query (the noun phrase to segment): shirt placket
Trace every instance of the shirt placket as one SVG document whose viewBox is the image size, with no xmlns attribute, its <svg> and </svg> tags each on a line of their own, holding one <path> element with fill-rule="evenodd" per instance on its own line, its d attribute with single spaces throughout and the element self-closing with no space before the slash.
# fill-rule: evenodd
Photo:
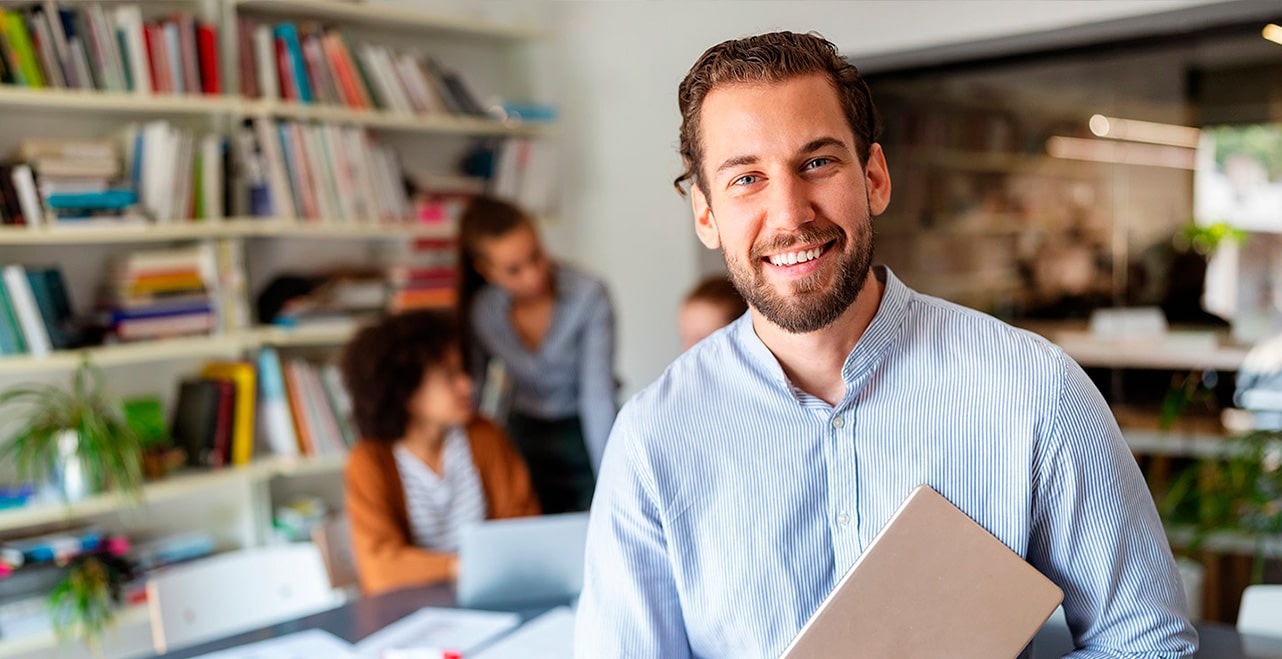
<svg viewBox="0 0 1282 659">
<path fill-rule="evenodd" d="M 861 551 L 859 540 L 858 469 L 855 436 L 857 421 L 853 405 L 843 405 L 831 411 L 827 420 L 827 429 L 830 460 L 829 467 L 829 516 L 835 565 L 842 574 L 858 557 Z"/>
</svg>

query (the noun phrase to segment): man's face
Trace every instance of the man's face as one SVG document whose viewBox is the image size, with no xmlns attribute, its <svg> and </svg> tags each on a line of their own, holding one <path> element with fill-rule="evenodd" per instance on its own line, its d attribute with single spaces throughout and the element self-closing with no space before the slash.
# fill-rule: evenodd
<svg viewBox="0 0 1282 659">
<path fill-rule="evenodd" d="M 734 284 L 754 308 L 774 324 L 792 333 L 809 333 L 830 325 L 854 302 L 866 278 L 872 259 L 872 216 L 884 212 L 890 196 L 890 181 L 879 145 L 873 145 L 866 168 L 859 164 L 854 138 L 835 91 L 824 75 L 809 75 L 775 83 L 734 84 L 716 88 L 704 99 L 701 120 L 704 155 L 701 175 L 706 182 L 707 196 L 696 186 L 692 193 L 697 233 L 708 248 L 721 248 Z"/>
</svg>

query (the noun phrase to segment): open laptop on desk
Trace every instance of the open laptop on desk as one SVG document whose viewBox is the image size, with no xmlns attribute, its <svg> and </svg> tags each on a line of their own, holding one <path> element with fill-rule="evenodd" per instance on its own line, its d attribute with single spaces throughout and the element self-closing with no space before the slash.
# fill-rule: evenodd
<svg viewBox="0 0 1282 659">
<path fill-rule="evenodd" d="M 944 655 L 952 659 L 1000 659 L 1017 657 L 1063 599 L 1059 588 L 934 490 L 924 485 L 915 488 L 782 654 L 781 659 L 885 659 L 933 659 Z"/>
<path fill-rule="evenodd" d="M 588 513 L 565 514 L 487 521 L 465 527 L 460 534 L 457 597 L 459 606 L 470 608 L 491 608 L 506 609 L 532 604 L 564 604 L 579 594 L 582 584 Z"/>
</svg>

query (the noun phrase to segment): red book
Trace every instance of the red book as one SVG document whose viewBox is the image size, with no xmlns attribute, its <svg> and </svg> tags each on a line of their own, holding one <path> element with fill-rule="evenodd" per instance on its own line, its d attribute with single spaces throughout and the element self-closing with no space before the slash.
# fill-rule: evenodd
<svg viewBox="0 0 1282 659">
<path fill-rule="evenodd" d="M 345 46 L 337 34 L 331 31 L 326 33 L 321 39 L 321 44 L 327 59 L 336 79 L 345 104 L 351 107 L 363 109 L 369 107 L 368 99 L 362 92 L 358 78 L 350 63 Z"/>
<path fill-rule="evenodd" d="M 238 58 L 240 77 L 240 88 L 243 95 L 249 98 L 258 98 L 262 95 L 258 84 L 256 63 L 254 58 L 253 39 L 253 25 L 243 16 L 238 18 Z"/>
<path fill-rule="evenodd" d="M 217 411 L 214 432 L 214 445 L 210 455 L 210 462 L 212 467 L 222 467 L 230 464 L 231 441 L 233 430 L 233 414 L 235 398 L 235 391 L 234 384 L 228 380 L 214 380 L 219 390 Z"/>
<path fill-rule="evenodd" d="M 197 25 L 196 30 L 197 44 L 202 90 L 205 95 L 217 95 L 222 93 L 220 62 L 218 56 L 218 48 L 216 28 L 210 24 L 201 22 Z"/>
<path fill-rule="evenodd" d="M 161 64 L 163 56 L 160 46 L 163 39 L 161 27 L 153 22 L 144 25 L 143 33 L 153 92 L 158 93 L 172 90 L 167 90 L 169 77 L 161 75 Z"/>
<path fill-rule="evenodd" d="M 287 47 L 284 40 L 280 38 L 274 38 L 276 60 L 281 98 L 284 100 L 297 102 L 299 98 L 297 88 L 297 82 L 293 74 Z"/>
</svg>

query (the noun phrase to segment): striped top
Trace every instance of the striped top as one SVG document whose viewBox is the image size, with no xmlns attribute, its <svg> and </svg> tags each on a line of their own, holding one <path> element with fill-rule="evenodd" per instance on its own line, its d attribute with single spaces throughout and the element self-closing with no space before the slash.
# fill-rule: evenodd
<svg viewBox="0 0 1282 659">
<path fill-rule="evenodd" d="M 612 433 L 593 502 L 576 642 L 577 657 L 777 657 L 915 486 L 930 485 L 1065 590 L 1064 608 L 1079 651 L 1072 657 L 1183 657 L 1196 650 L 1196 632 L 1187 619 L 1179 578 L 1152 499 L 1106 403 L 1080 367 L 1053 344 L 978 312 L 911 291 L 880 266 L 874 271 L 886 284 L 878 311 L 842 367 L 846 396 L 834 407 L 791 386 L 779 363 L 754 332 L 750 313 L 685 353 L 623 408 Z"/>
<path fill-rule="evenodd" d="M 416 546 L 436 552 L 454 552 L 458 551 L 459 531 L 463 526 L 485 520 L 486 502 L 472 456 L 466 432 L 459 426 L 447 432 L 442 452 L 442 474 L 437 474 L 401 444 L 394 447 L 394 456 L 404 491 L 412 539 Z"/>
<path fill-rule="evenodd" d="M 554 266 L 557 300 L 550 326 L 537 350 L 530 351 L 519 337 L 511 321 L 511 296 L 500 287 L 489 285 L 480 290 L 473 305 L 472 316 L 474 353 L 472 357 L 478 394 L 483 390 L 484 370 L 490 359 L 498 359 L 503 363 L 512 381 L 511 409 L 527 416 L 552 421 L 579 416 L 593 469 L 597 468 L 617 410 L 616 388 L 613 369 L 615 332 L 612 307 L 607 290 L 601 281 L 573 267 L 559 263 Z"/>
</svg>

